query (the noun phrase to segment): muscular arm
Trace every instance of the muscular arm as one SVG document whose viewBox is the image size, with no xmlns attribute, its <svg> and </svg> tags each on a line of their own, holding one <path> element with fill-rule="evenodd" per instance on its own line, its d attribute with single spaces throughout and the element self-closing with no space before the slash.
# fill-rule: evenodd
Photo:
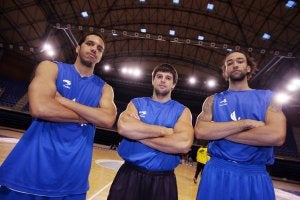
<svg viewBox="0 0 300 200">
<path fill-rule="evenodd" d="M 150 147 L 166 153 L 186 153 L 189 151 L 193 141 L 194 137 L 194 133 L 192 125 L 192 116 L 190 111 L 187 107 L 185 109 L 175 125 L 173 134 L 164 136 L 163 137 L 151 138 L 140 140 L 142 143 Z"/>
<path fill-rule="evenodd" d="M 55 63 L 48 61 L 43 61 L 38 65 L 33 79 L 29 86 L 28 94 L 29 98 L 30 113 L 33 117 L 41 119 L 46 120 L 57 122 L 71 122 L 84 123 L 87 122 L 77 114 L 69 109 L 65 107 L 57 101 L 55 100 L 56 90 L 56 84 L 55 84 L 57 76 L 58 70 L 57 66 Z"/>
<path fill-rule="evenodd" d="M 247 129 L 251 129 L 255 127 L 263 126 L 265 124 L 259 121 L 246 119 L 244 120 L 233 121 L 227 122 L 213 122 L 213 101 L 214 97 L 213 96 L 209 96 L 204 102 L 202 108 L 202 112 L 198 115 L 195 126 L 194 131 L 195 129 L 195 135 L 197 139 L 211 140 L 215 140 L 224 138 L 229 136 L 240 132 Z"/>
<path fill-rule="evenodd" d="M 273 98 L 267 110 L 266 115 L 265 126 L 263 126 L 249 130 L 227 137 L 226 139 L 236 142 L 250 145 L 261 146 L 279 146 L 283 144 L 285 140 L 286 134 L 286 119 L 282 111 L 281 105 L 275 102 L 274 98 Z"/>
<path fill-rule="evenodd" d="M 138 112 L 133 103 L 131 102 L 130 102 L 127 107 L 125 111 L 120 114 L 118 122 L 118 130 L 119 134 L 127 138 L 135 140 L 139 140 L 147 138 L 148 138 L 158 137 L 174 133 L 173 132 L 172 128 L 167 128 L 162 126 L 147 124 L 139 120 L 138 116 Z"/>
<path fill-rule="evenodd" d="M 99 103 L 99 107 L 96 108 L 87 106 L 68 99 L 61 96 L 57 96 L 56 99 L 64 106 L 80 115 L 83 119 L 90 123 L 92 123 L 98 126 L 103 127 L 109 128 L 112 127 L 115 121 L 116 117 L 116 107 L 113 100 L 114 99 L 114 95 L 112 87 L 107 84 L 105 84 L 102 91 L 102 96 Z"/>
</svg>

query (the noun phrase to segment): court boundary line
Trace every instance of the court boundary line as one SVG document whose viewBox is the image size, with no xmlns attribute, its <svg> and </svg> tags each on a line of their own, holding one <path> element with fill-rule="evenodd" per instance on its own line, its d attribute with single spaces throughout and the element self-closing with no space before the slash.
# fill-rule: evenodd
<svg viewBox="0 0 300 200">
<path fill-rule="evenodd" d="M 107 188 L 111 186 L 112 182 L 112 181 L 106 185 L 97 192 L 92 196 L 87 200 L 92 200 Z"/>
</svg>

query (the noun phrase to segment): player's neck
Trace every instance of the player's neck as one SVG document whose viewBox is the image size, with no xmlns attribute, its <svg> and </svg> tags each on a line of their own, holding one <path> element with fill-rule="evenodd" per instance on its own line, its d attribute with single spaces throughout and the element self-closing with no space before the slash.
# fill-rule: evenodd
<svg viewBox="0 0 300 200">
<path fill-rule="evenodd" d="M 251 88 L 249 87 L 247 79 L 242 80 L 244 81 L 230 81 L 229 84 L 229 88 L 227 89 L 232 90 L 239 90 L 237 91 L 246 90 L 251 90 Z"/>
<path fill-rule="evenodd" d="M 78 64 L 76 61 L 74 65 L 74 66 L 76 70 L 79 74 L 81 77 L 88 77 L 92 75 L 93 75 L 94 68 L 92 67 L 82 66 L 84 65 Z"/>
<path fill-rule="evenodd" d="M 171 98 L 171 94 L 165 95 L 158 95 L 154 92 L 152 96 L 152 99 L 159 102 L 163 103 L 169 101 Z"/>
</svg>

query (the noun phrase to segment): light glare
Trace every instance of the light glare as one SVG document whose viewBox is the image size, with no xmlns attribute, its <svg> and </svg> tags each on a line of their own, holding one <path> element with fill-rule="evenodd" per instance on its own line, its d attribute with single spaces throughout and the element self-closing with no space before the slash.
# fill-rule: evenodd
<svg viewBox="0 0 300 200">
<path fill-rule="evenodd" d="M 282 92 L 275 95 L 275 100 L 278 102 L 283 104 L 288 102 L 290 100 L 290 96 L 285 93 Z"/>
</svg>

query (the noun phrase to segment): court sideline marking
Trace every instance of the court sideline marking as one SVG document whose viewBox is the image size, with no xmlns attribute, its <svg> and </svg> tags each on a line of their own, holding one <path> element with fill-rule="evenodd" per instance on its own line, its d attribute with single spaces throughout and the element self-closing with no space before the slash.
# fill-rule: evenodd
<svg viewBox="0 0 300 200">
<path fill-rule="evenodd" d="M 112 184 L 112 181 L 106 185 L 92 196 L 93 197 L 91 197 L 87 200 L 92 200 L 107 188 L 110 187 L 111 183 Z"/>
</svg>

